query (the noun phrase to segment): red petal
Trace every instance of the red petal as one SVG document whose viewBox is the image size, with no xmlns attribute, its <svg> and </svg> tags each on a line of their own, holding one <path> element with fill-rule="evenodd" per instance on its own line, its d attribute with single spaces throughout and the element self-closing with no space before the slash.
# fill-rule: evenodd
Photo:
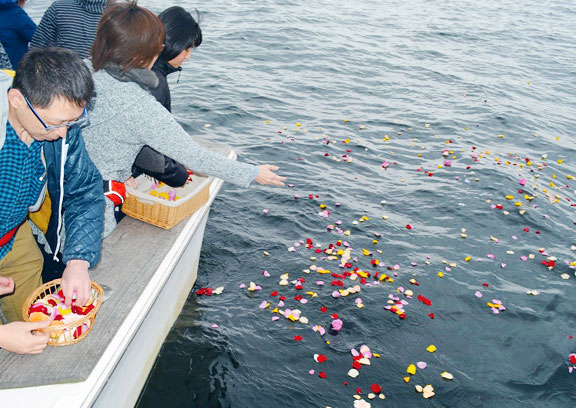
<svg viewBox="0 0 576 408">
<path fill-rule="evenodd" d="M 303 339 L 302 336 L 296 335 L 295 337 L 294 335 L 294 340 L 297 341 L 301 341 Z"/>
<path fill-rule="evenodd" d="M 320 354 L 319 356 L 318 354 L 317 360 L 319 363 L 323 363 L 323 362 L 327 361 L 327 357 L 324 355 Z"/>
<path fill-rule="evenodd" d="M 328 311 L 328 308 L 324 306 L 323 305 L 320 309 L 322 313 L 324 313 Z"/>
<path fill-rule="evenodd" d="M 381 393 L 382 389 L 382 387 L 378 384 L 372 384 L 371 386 L 371 390 L 372 392 L 377 394 Z"/>
<path fill-rule="evenodd" d="M 325 379 L 326 377 L 326 373 L 324 372 L 320 372 L 319 375 L 319 377 Z"/>
</svg>

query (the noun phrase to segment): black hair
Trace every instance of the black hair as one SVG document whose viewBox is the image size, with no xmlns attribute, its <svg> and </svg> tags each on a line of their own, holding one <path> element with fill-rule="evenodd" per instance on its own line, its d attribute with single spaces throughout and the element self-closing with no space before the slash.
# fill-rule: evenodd
<svg viewBox="0 0 576 408">
<path fill-rule="evenodd" d="M 92 97 L 94 92 L 94 83 L 89 69 L 78 54 L 73 51 L 56 47 L 39 48 L 29 51 L 20 61 L 12 86 L 22 92 L 28 99 L 32 105 L 42 108 L 48 107 L 55 97 L 61 97 L 80 106 L 84 106 Z"/>
<path fill-rule="evenodd" d="M 199 25 L 192 15 L 183 8 L 178 6 L 174 6 L 165 10 L 158 16 L 163 23 L 166 33 L 164 44 L 164 48 L 159 58 L 165 61 L 169 61 L 175 58 L 183 51 L 191 47 L 195 48 L 201 45 L 202 41 L 202 33 Z M 199 14 L 197 11 L 197 18 L 199 21 Z"/>
</svg>

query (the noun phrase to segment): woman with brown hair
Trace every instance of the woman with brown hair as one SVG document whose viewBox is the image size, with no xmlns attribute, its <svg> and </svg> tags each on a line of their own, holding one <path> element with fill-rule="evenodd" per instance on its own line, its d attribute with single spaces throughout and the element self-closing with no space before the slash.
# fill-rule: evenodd
<svg viewBox="0 0 576 408">
<path fill-rule="evenodd" d="M 147 145 L 197 172 L 217 177 L 247 188 L 253 181 L 263 185 L 283 186 L 285 178 L 273 173 L 279 167 L 268 165 L 256 166 L 228 159 L 197 144 L 164 107 L 148 92 L 158 86 L 158 78 L 151 68 L 162 50 L 164 39 L 164 29 L 160 20 L 151 12 L 133 2 L 116 4 L 105 11 L 100 21 L 97 35 L 91 50 L 96 96 L 90 115 L 90 125 L 82 130 L 88 152 L 105 180 L 127 181 L 131 176 L 131 166 L 142 147 Z M 105 236 L 116 226 L 112 202 L 107 199 L 106 226 Z"/>
</svg>

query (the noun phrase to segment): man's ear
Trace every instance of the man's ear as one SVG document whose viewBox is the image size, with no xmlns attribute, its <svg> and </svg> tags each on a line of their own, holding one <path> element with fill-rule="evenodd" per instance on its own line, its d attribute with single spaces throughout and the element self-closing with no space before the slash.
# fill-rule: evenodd
<svg viewBox="0 0 576 408">
<path fill-rule="evenodd" d="M 26 102 L 23 95 L 19 90 L 13 88 L 8 91 L 8 95 L 9 105 L 14 108 L 19 108 L 23 105 L 21 104 L 26 104 Z"/>
</svg>

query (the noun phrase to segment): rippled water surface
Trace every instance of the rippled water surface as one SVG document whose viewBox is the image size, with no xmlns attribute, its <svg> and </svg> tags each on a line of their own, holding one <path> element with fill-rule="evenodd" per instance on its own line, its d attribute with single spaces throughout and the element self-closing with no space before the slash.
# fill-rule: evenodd
<svg viewBox="0 0 576 408">
<path fill-rule="evenodd" d="M 358 387 L 367 402 L 371 384 L 381 384 L 386 400 L 371 400 L 372 407 L 575 407 L 576 373 L 569 374 L 569 354 L 576 351 L 575 265 L 575 201 L 576 172 L 573 121 L 576 116 L 576 34 L 576 4 L 571 1 L 500 0 L 472 1 L 407 0 L 403 1 L 215 1 L 194 3 L 177 1 L 171 3 L 201 10 L 204 41 L 182 73 L 171 78 L 174 113 L 191 133 L 233 145 L 245 162 L 278 164 L 294 187 L 241 189 L 227 184 L 214 203 L 206 231 L 196 288 L 225 286 L 224 294 L 200 297 L 193 292 L 165 343 L 139 401 L 139 407 L 353 407 Z M 377 354 L 355 380 L 346 375 L 353 362 L 350 350 L 365 344 Z M 342 239 L 352 248 L 352 268 L 342 268 L 321 251 Z M 310 323 L 292 322 L 271 312 L 279 300 L 274 291 L 287 298 L 281 310 L 299 308 Z M 365 284 L 316 272 L 315 266 L 340 274 L 357 267 L 371 274 Z M 339 280 L 347 287 L 360 283 L 362 292 L 334 299 L 331 282 Z M 386 309 L 391 295 L 407 301 L 405 321 Z M 343 321 L 343 330 L 321 337 L 311 326 L 330 327 L 333 312 Z M 413 389 L 415 384 L 432 384 L 437 395 L 426 401 Z M 304 277 L 303 289 L 277 285 L 285 272 L 291 281 Z M 27 8 L 37 19 L 49 2 L 33 1 Z M 500 299 L 507 310 L 495 315 L 485 303 Z M 170 3 L 148 0 L 140 3 L 158 12 Z M 407 375 L 408 365 L 426 361 L 427 368 Z M 387 274 L 395 281 L 374 284 L 374 273 Z M 252 293 L 238 287 L 253 281 L 263 289 Z M 397 289 L 413 290 L 415 296 L 408 300 Z M 453 382 L 439 377 L 443 370 L 454 374 Z M 312 355 L 324 354 L 328 361 L 319 365 Z M 308 237 L 321 252 L 304 247 Z M 557 259 L 552 271 L 540 262 Z M 429 307 L 417 299 L 418 294 L 432 301 Z M 259 309 L 263 300 L 272 303 L 269 309 Z M 438 348 L 433 354 L 425 350 L 432 343 Z M 304 304 L 293 298 L 300 295 L 309 302 Z"/>
</svg>

